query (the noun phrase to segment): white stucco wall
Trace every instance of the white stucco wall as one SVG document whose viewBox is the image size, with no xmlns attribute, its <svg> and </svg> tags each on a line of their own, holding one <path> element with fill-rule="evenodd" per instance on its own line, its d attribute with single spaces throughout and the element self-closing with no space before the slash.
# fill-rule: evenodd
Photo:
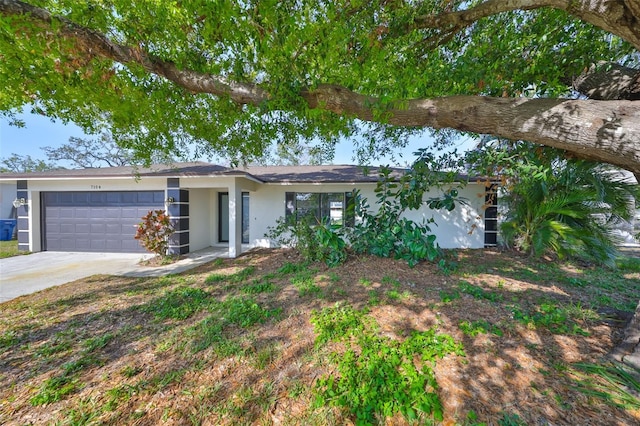
<svg viewBox="0 0 640 426">
<path fill-rule="evenodd" d="M 189 192 L 189 246 L 190 251 L 194 251 L 209 247 L 212 243 L 213 238 L 212 223 L 212 216 L 215 216 L 212 206 L 212 197 L 213 191 L 208 189 L 190 189 Z"/>
<path fill-rule="evenodd" d="M 11 219 L 15 218 L 11 216 L 13 205 L 12 204 L 16 197 L 16 183 L 0 183 L 0 219 Z"/>
<path fill-rule="evenodd" d="M 484 185 L 470 184 L 459 190 L 459 196 L 469 205 L 458 205 L 452 212 L 431 210 L 425 202 L 422 209 L 414 211 L 406 211 L 405 216 L 417 222 L 433 217 L 436 223 L 430 225 L 431 230 L 437 237 L 437 243 L 443 248 L 484 248 L 484 217 L 482 207 L 484 203 Z M 372 210 L 377 210 L 375 192 L 375 184 L 337 184 L 307 185 L 293 184 L 289 185 L 267 185 L 259 186 L 256 191 L 250 193 L 250 246 L 269 247 L 274 245 L 264 237 L 268 227 L 275 225 L 277 219 L 285 215 L 285 192 L 346 192 L 358 188 L 362 197 L 366 198 Z M 441 195 L 441 191 L 435 191 L 425 194 L 424 200 Z"/>
<path fill-rule="evenodd" d="M 430 209 L 425 202 L 422 209 L 414 211 L 406 211 L 405 216 L 410 219 L 419 222 L 433 218 L 436 222 L 429 225 L 433 234 L 437 236 L 436 242 L 443 248 L 484 248 L 484 213 L 482 208 L 485 200 L 485 185 L 471 184 L 459 190 L 459 198 L 467 204 L 457 204 L 455 209 L 450 212 L 445 209 L 436 210 Z M 442 195 L 442 190 L 433 190 L 424 195 L 424 200 Z"/>
<path fill-rule="evenodd" d="M 285 215 L 285 192 L 346 192 L 351 191 L 356 187 L 352 184 L 292 184 L 290 185 L 263 185 L 258 187 L 255 192 L 250 192 L 250 247 L 272 247 L 275 245 L 264 236 L 267 231 L 269 226 L 275 226 L 277 220 Z M 360 186 L 361 191 L 363 196 L 370 198 L 376 185 L 369 185 L 369 187 Z"/>
</svg>

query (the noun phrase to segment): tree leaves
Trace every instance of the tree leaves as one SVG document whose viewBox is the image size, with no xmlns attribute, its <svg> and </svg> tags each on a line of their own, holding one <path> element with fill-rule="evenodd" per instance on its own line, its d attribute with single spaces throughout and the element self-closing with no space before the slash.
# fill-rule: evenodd
<svg viewBox="0 0 640 426">
<path fill-rule="evenodd" d="M 260 157 L 271 144 L 298 143 L 300 139 L 320 144 L 330 151 L 338 140 L 351 137 L 364 159 L 401 146 L 416 128 L 388 126 L 390 107 L 399 115 L 412 99 L 467 94 L 501 96 L 556 96 L 568 93 L 567 82 L 593 61 L 619 61 L 635 52 L 629 44 L 562 11 L 551 9 L 511 12 L 485 17 L 456 32 L 446 25 L 437 29 L 418 25 L 420 17 L 469 8 L 476 3 L 455 2 L 322 1 L 256 1 L 130 2 L 114 0 L 109 2 L 47 1 L 38 3 L 59 19 L 42 18 L 42 10 L 30 9 L 38 19 L 7 10 L 14 2 L 5 3 L 0 21 L 0 84 L 4 89 L 0 96 L 0 111 L 15 111 L 31 104 L 39 113 L 79 124 L 88 134 L 110 129 L 116 142 L 149 159 L 155 151 L 187 159 L 192 152 L 221 155 L 236 163 Z M 367 128 L 354 119 L 357 114 L 347 108 L 310 108 L 308 95 L 325 84 L 368 96 L 373 120 L 380 122 Z M 91 44 L 85 36 L 104 35 L 106 42 L 100 47 Z M 204 90 L 204 83 L 218 87 L 216 91 Z M 461 124 L 447 124 L 463 129 Z"/>
</svg>

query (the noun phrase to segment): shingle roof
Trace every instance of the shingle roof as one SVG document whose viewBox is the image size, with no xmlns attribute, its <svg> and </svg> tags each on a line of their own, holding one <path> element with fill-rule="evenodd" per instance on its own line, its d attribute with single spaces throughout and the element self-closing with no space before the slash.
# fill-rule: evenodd
<svg viewBox="0 0 640 426">
<path fill-rule="evenodd" d="M 308 183 L 314 183 L 318 182 L 329 183 L 360 182 L 377 182 L 379 179 L 379 167 L 373 167 L 366 168 L 361 166 L 349 165 L 334 165 L 312 166 L 304 165 L 306 166 L 253 166 L 237 169 L 236 170 L 245 172 L 267 183 L 289 182 Z M 398 177 L 404 173 L 404 169 L 393 169 L 393 175 Z"/>
<path fill-rule="evenodd" d="M 64 170 L 55 170 L 42 172 L 20 173 L 0 173 L 0 180 L 57 179 L 77 179 L 131 177 L 183 177 L 234 176 L 243 175 L 267 183 L 289 182 L 312 183 L 376 182 L 378 179 L 379 167 L 367 168 L 351 165 L 297 166 L 252 166 L 237 168 L 231 168 L 204 162 L 183 162 L 170 165 L 160 164 L 151 166 L 147 168 L 130 166 Z M 404 169 L 393 169 L 393 176 L 399 176 L 404 173 Z"/>
<path fill-rule="evenodd" d="M 193 175 L 206 176 L 214 174 L 219 174 L 231 170 L 225 167 L 204 162 L 183 162 L 169 165 L 165 164 L 158 164 L 147 167 L 126 166 L 97 168 L 75 169 L 63 169 L 39 172 L 21 173 L 4 173 L 0 174 L 0 179 L 15 179 L 64 178 L 91 178 L 114 177 L 153 176 L 173 176 L 177 177 L 182 176 Z"/>
</svg>

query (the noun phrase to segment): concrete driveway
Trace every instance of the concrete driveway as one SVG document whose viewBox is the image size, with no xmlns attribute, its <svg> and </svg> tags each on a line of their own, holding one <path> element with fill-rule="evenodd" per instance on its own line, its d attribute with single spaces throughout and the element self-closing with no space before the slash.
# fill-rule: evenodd
<svg viewBox="0 0 640 426">
<path fill-rule="evenodd" d="M 181 260 L 172 264 L 158 267 L 147 267 L 139 264 L 140 260 L 147 259 L 152 256 L 147 254 L 117 253 L 74 253 L 52 252 L 47 251 L 12 257 L 0 260 L 0 303 L 28 294 L 54 286 L 77 280 L 91 275 L 102 274 L 142 277 L 147 276 L 159 276 L 182 272 L 220 257 L 228 257 L 228 248 L 210 248 L 191 253 Z"/>
</svg>

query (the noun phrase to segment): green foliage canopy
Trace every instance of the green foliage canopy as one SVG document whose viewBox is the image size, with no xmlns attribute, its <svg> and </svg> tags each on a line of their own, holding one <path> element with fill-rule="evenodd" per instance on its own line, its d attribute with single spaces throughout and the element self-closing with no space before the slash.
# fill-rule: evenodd
<svg viewBox="0 0 640 426">
<path fill-rule="evenodd" d="M 158 152 L 180 157 L 191 149 L 195 155 L 217 154 L 245 162 L 262 155 L 272 143 L 283 145 L 307 139 L 331 149 L 340 138 L 351 138 L 357 150 L 383 154 L 405 144 L 407 136 L 424 130 L 410 120 L 398 127 L 389 123 L 392 108 L 396 117 L 409 100 L 464 95 L 517 98 L 523 94 L 553 97 L 568 94 L 570 81 L 592 63 L 602 61 L 632 62 L 638 46 L 559 9 L 546 8 L 488 13 L 479 19 L 436 25 L 428 22 L 451 11 L 464 11 L 492 3 L 429 0 L 420 2 L 379 0 L 365 1 L 188 1 L 63 1 L 32 1 L 33 8 L 16 1 L 3 1 L 0 10 L 0 113 L 15 120 L 15 113 L 26 107 L 50 117 L 77 123 L 86 133 L 97 133 L 108 128 L 121 146 L 135 150 L 137 156 L 150 159 Z M 327 85 L 346 96 L 354 92 L 363 95 L 368 113 L 360 114 L 352 106 L 332 105 L 332 99 L 313 98 L 314 91 Z"/>
</svg>

